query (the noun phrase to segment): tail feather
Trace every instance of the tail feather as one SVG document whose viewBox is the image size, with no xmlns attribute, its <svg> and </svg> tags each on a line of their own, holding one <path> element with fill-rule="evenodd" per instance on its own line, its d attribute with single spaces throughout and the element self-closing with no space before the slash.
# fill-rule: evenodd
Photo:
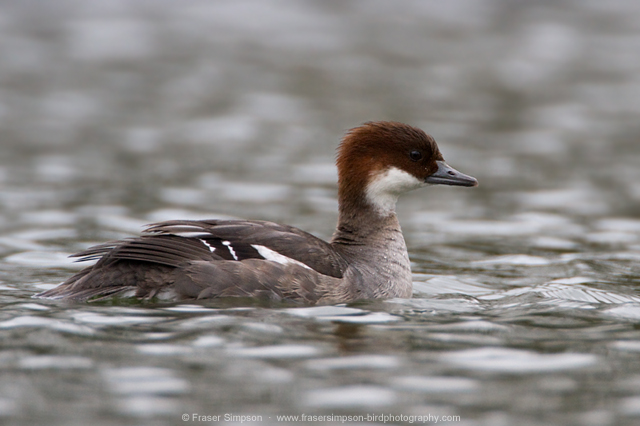
<svg viewBox="0 0 640 426">
<path fill-rule="evenodd" d="M 144 262 L 126 261 L 117 261 L 102 267 L 95 265 L 79 272 L 55 288 L 36 294 L 34 298 L 65 299 L 80 301 L 85 301 L 101 297 L 112 296 L 129 292 L 138 297 L 153 297 L 160 289 L 169 287 L 172 283 L 172 274 L 173 268 L 161 265 L 150 265 Z"/>
<path fill-rule="evenodd" d="M 63 299 L 79 301 L 86 301 L 98 298 L 113 296 L 123 293 L 136 290 L 136 287 L 128 286 L 95 288 L 76 290 L 62 285 L 47 291 L 34 295 L 33 298 L 51 299 L 55 300 L 59 299 Z"/>
</svg>

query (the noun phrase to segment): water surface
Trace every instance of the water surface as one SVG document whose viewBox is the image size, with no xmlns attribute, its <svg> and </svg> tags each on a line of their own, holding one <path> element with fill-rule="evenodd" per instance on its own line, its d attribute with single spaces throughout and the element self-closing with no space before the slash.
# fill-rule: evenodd
<svg viewBox="0 0 640 426">
<path fill-rule="evenodd" d="M 526 2 L 499 0 L 432 2 L 208 1 L 112 2 L 63 0 L 40 5 L 7 0 L 0 7 L 0 416 L 5 424 L 35 425 L 240 423 L 247 416 L 262 416 L 261 424 L 278 424 L 280 415 L 393 415 L 388 423 L 407 422 L 412 416 L 467 425 L 633 425 L 640 415 L 640 167 L 640 78 L 640 7 L 633 1 L 602 2 L 588 1 Z M 146 223 L 175 218 L 243 217 L 292 224 L 329 239 L 336 221 L 334 152 L 342 132 L 366 120 L 393 119 L 420 126 L 435 136 L 448 163 L 480 180 L 478 189 L 432 187 L 401 198 L 398 209 L 414 270 L 414 298 L 323 307 L 268 305 L 246 300 L 164 304 L 127 301 L 87 304 L 37 300 L 30 296 L 64 280 L 81 266 L 68 261 L 67 255 L 99 242 L 136 235 Z M 339 424 L 339 417 L 318 423 Z"/>
</svg>

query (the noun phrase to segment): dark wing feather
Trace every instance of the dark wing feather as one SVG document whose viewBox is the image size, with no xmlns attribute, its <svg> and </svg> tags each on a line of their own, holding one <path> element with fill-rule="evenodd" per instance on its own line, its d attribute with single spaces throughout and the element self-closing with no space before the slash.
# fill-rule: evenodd
<svg viewBox="0 0 640 426">
<path fill-rule="evenodd" d="M 107 243 L 89 248 L 72 256 L 80 258 L 78 261 L 101 259 L 96 266 L 102 266 L 107 263 L 117 260 L 133 260 L 154 263 L 174 267 L 186 261 L 195 260 L 209 261 L 214 260 L 221 260 L 220 256 L 215 255 L 202 241 L 196 238 L 187 238 L 171 235 L 158 235 L 156 236 L 144 236 L 137 238 Z"/>
<path fill-rule="evenodd" d="M 306 232 L 294 227 L 263 221 L 227 220 L 208 220 L 200 221 L 176 220 L 153 224 L 144 232 L 148 235 L 168 235 L 175 234 L 198 235 L 207 241 L 216 239 L 229 242 L 234 249 L 239 261 L 249 258 L 262 258 L 255 249 L 254 245 L 263 246 L 280 254 L 303 263 L 319 273 L 341 279 L 348 265 L 344 258 L 328 243 Z"/>
</svg>

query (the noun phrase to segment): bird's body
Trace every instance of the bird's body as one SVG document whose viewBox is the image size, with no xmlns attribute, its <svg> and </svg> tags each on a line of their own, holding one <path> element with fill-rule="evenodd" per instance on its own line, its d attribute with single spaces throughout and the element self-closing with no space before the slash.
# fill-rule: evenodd
<svg viewBox="0 0 640 426">
<path fill-rule="evenodd" d="M 412 297 L 411 269 L 404 239 L 395 212 L 395 202 L 401 193 L 431 184 L 475 186 L 477 181 L 450 168 L 444 161 L 434 140 L 420 130 L 404 124 L 391 122 L 371 122 L 348 132 L 340 146 L 337 163 L 339 174 L 339 220 L 332 240 L 327 242 L 296 228 L 271 222 L 240 220 L 170 221 L 151 225 L 141 237 L 96 246 L 75 255 L 82 260 L 99 260 L 57 287 L 36 296 L 45 298 L 87 300 L 115 295 L 127 295 L 143 298 L 156 297 L 175 300 L 227 297 L 252 297 L 276 300 L 295 300 L 307 304 L 330 304 L 377 298 Z"/>
</svg>

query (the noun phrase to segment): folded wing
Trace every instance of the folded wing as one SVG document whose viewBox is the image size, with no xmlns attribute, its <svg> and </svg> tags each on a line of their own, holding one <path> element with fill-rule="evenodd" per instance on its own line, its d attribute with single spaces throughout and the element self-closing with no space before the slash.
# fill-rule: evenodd
<svg viewBox="0 0 640 426">
<path fill-rule="evenodd" d="M 74 255 L 81 261 L 98 260 L 95 264 L 78 273 L 56 288 L 37 295 L 39 297 L 84 300 L 130 292 L 139 297 L 155 297 L 170 293 L 171 298 L 200 298 L 234 296 L 263 296 L 275 298 L 299 298 L 312 303 L 337 284 L 347 268 L 346 260 L 326 242 L 297 228 L 261 221 L 206 220 L 202 221 L 171 221 L 153 224 L 138 238 L 116 241 L 95 246 Z"/>
</svg>

